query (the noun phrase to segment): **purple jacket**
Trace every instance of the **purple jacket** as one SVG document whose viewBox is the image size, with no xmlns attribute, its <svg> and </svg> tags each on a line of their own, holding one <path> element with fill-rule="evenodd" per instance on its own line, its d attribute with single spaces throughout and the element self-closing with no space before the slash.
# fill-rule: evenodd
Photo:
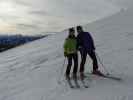
<svg viewBox="0 0 133 100">
<path fill-rule="evenodd" d="M 96 50 L 95 49 L 94 42 L 92 37 L 89 32 L 82 32 L 78 34 L 77 39 L 78 47 L 80 47 L 85 50 L 90 51 Z"/>
</svg>

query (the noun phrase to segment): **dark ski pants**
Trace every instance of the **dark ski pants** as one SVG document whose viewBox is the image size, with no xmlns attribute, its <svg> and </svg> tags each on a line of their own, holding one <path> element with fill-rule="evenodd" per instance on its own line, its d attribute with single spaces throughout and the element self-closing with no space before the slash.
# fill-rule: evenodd
<svg viewBox="0 0 133 100">
<path fill-rule="evenodd" d="M 90 51 L 82 50 L 81 52 L 80 50 L 81 58 L 80 71 L 80 73 L 83 73 L 84 71 L 84 66 L 86 61 L 87 53 L 89 55 L 93 62 L 93 71 L 99 70 L 98 69 L 98 64 L 95 52 L 94 51 Z"/>
<path fill-rule="evenodd" d="M 72 64 L 72 59 L 74 62 L 73 74 L 77 75 L 75 74 L 77 74 L 78 66 L 78 57 L 77 53 L 75 54 L 71 54 L 67 56 L 68 62 L 67 68 L 66 71 L 66 75 L 70 75 L 71 68 Z"/>
</svg>

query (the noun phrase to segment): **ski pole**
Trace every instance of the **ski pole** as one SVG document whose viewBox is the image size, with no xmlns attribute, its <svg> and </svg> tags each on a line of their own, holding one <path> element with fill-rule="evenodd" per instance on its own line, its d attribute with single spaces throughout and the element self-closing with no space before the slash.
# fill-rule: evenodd
<svg viewBox="0 0 133 100">
<path fill-rule="evenodd" d="M 58 80 L 58 83 L 61 84 L 61 78 L 63 74 L 64 69 L 66 60 L 66 56 L 65 58 L 63 64 L 60 71 L 60 76 Z"/>
<path fill-rule="evenodd" d="M 109 75 L 109 71 L 107 69 L 104 65 L 103 62 L 102 62 L 100 57 L 99 57 L 98 53 L 95 52 L 98 59 L 100 63 L 106 72 L 108 76 Z"/>
</svg>

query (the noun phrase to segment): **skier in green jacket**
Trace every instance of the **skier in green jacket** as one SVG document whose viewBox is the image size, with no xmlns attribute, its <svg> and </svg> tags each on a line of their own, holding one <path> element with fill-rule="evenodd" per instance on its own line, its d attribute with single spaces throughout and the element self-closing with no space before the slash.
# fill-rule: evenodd
<svg viewBox="0 0 133 100">
<path fill-rule="evenodd" d="M 74 62 L 73 74 L 73 78 L 75 78 L 76 80 L 77 76 L 78 65 L 78 61 L 77 46 L 77 40 L 75 36 L 75 32 L 74 28 L 70 28 L 69 30 L 69 34 L 65 41 L 64 46 L 64 56 L 67 57 L 68 61 L 67 70 L 66 68 L 66 73 L 65 74 L 67 79 L 70 79 L 70 72 L 72 64 L 72 59 Z"/>
</svg>

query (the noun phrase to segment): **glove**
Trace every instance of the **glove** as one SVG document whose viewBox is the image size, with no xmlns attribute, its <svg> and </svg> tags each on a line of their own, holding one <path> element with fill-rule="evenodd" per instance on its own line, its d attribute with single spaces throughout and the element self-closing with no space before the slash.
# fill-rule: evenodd
<svg viewBox="0 0 133 100">
<path fill-rule="evenodd" d="M 66 51 L 65 53 L 64 51 L 64 57 L 68 56 L 67 55 Z"/>
</svg>

